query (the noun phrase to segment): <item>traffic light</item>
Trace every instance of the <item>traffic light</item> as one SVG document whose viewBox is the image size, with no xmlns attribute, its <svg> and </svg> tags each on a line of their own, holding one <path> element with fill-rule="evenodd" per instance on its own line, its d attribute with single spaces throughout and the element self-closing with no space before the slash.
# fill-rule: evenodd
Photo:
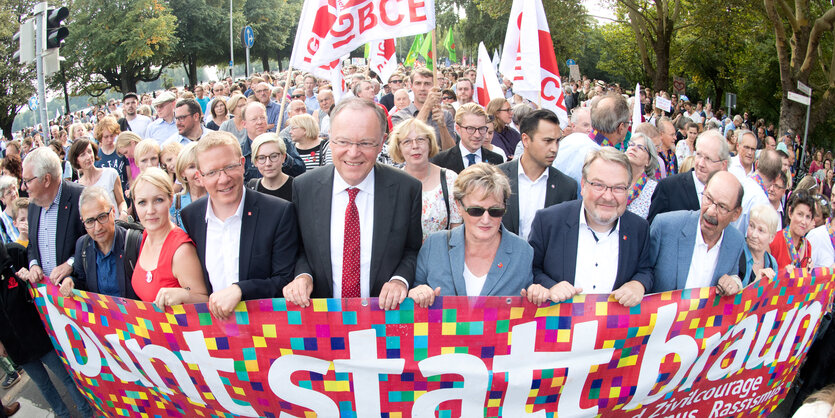
<svg viewBox="0 0 835 418">
<path fill-rule="evenodd" d="M 46 32 L 45 45 L 45 50 L 55 49 L 59 48 L 64 38 L 65 38 L 69 35 L 69 31 L 66 27 L 62 26 L 62 21 L 68 17 L 69 11 L 67 7 L 59 7 L 61 8 L 47 10 L 45 17 Z"/>
<path fill-rule="evenodd" d="M 14 54 L 14 58 L 18 59 L 21 64 L 29 64 L 34 62 L 35 56 L 34 33 L 34 21 L 30 19 L 21 23 L 20 29 L 14 36 L 13 41 L 19 43 L 19 49 Z"/>
</svg>

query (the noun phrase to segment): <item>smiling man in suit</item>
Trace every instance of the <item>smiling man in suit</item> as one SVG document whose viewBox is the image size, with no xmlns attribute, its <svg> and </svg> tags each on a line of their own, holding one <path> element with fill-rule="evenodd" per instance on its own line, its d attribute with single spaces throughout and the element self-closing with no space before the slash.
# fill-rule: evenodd
<svg viewBox="0 0 835 418">
<path fill-rule="evenodd" d="M 496 165 L 503 163 L 502 156 L 483 147 L 483 143 L 487 140 L 488 122 L 488 117 L 483 107 L 476 103 L 467 103 L 459 107 L 455 115 L 455 129 L 461 139 L 458 144 L 438 154 L 432 158 L 432 163 L 442 167 L 459 173 L 471 165 L 481 162 L 485 162 Z"/>
<path fill-rule="evenodd" d="M 212 314 L 222 319 L 231 315 L 236 305 L 242 300 L 247 300 L 279 297 L 282 283 L 291 279 L 297 254 L 298 234 L 295 210 L 290 202 L 244 188 L 244 158 L 236 138 L 228 132 L 212 131 L 199 141 L 196 149 L 199 176 L 207 192 L 206 196 L 186 206 L 182 211 L 183 225 L 195 244 L 203 269 L 209 296 L 209 308 Z"/>
<path fill-rule="evenodd" d="M 340 101 L 331 113 L 331 147 L 334 163 L 296 178 L 293 185 L 293 200 L 298 214 L 303 248 L 296 263 L 295 279 L 284 287 L 283 294 L 291 303 L 308 307 L 310 297 L 330 298 L 379 297 L 379 306 L 384 309 L 396 309 L 405 298 L 414 280 L 417 256 L 422 240 L 421 223 L 421 183 L 401 170 L 374 163 L 382 148 L 387 121 L 383 109 L 367 99 L 349 98 Z"/>
<path fill-rule="evenodd" d="M 647 221 L 652 224 L 656 216 L 661 213 L 682 210 L 698 210 L 708 177 L 713 173 L 727 170 L 730 159 L 729 148 L 727 143 L 722 134 L 715 130 L 708 130 L 699 135 L 696 141 L 695 164 L 693 171 L 670 176 L 659 182 L 653 194 Z"/>
<path fill-rule="evenodd" d="M 659 215 L 651 227 L 651 258 L 655 279 L 652 293 L 681 289 L 720 286 L 720 293 L 735 294 L 743 287 L 738 275 L 740 258 L 746 244 L 741 232 L 737 228 L 727 227 L 741 215 L 744 188 L 732 173 L 720 171 L 711 175 L 704 190 L 700 211 L 676 211 Z"/>
<path fill-rule="evenodd" d="M 561 133 L 558 117 L 551 110 L 537 110 L 522 119 L 520 124 L 521 140 L 524 146 L 524 152 L 517 161 L 510 161 L 498 166 L 509 178 L 511 189 L 511 195 L 506 205 L 507 210 L 501 221 L 509 231 L 517 234 L 524 239 L 528 238 L 532 221 L 537 210 L 577 198 L 577 182 L 551 166 L 558 152 Z"/>
<path fill-rule="evenodd" d="M 650 260 L 648 224 L 644 219 L 626 210 L 632 168 L 626 155 L 612 147 L 604 147 L 588 152 L 582 171 L 582 200 L 565 202 L 538 211 L 532 223 L 529 241 L 534 250 L 533 266 L 534 282 L 550 289 L 550 299 L 555 302 L 562 302 L 578 294 L 612 294 L 621 305 L 629 307 L 639 304 L 644 295 L 654 286 Z"/>
</svg>

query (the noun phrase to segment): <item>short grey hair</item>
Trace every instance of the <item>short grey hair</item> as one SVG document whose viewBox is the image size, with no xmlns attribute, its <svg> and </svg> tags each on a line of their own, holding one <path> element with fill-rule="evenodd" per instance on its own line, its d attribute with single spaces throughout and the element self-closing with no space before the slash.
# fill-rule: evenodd
<svg viewBox="0 0 835 418">
<path fill-rule="evenodd" d="M 624 152 L 619 151 L 613 147 L 601 147 L 601 148 L 588 152 L 586 156 L 584 164 L 582 168 L 582 179 L 587 179 L 589 166 L 598 159 L 619 164 L 627 170 L 628 176 L 627 182 L 631 184 L 633 174 L 632 171 L 632 166 Z"/>
<path fill-rule="evenodd" d="M 96 201 L 102 203 L 111 208 L 115 209 L 115 204 L 109 192 L 100 186 L 87 186 L 82 192 L 79 199 L 79 209 L 87 203 L 92 201 Z"/>
<path fill-rule="evenodd" d="M 591 121 L 593 128 L 602 133 L 611 133 L 616 131 L 621 123 L 628 122 L 631 116 L 629 107 L 626 100 L 622 96 L 614 94 L 610 94 L 602 97 L 598 102 L 593 102 L 591 109 Z"/>
<path fill-rule="evenodd" d="M 723 135 L 716 130 L 706 130 L 697 137 L 695 145 L 698 151 L 698 144 L 705 139 L 710 138 L 717 140 L 720 144 L 719 157 L 721 161 L 730 162 L 730 154 L 728 142 L 726 140 Z"/>
<path fill-rule="evenodd" d="M 33 175 L 40 178 L 47 174 L 51 175 L 53 181 L 60 181 L 62 173 L 61 161 L 57 154 L 48 147 L 40 147 L 28 152 L 22 164 L 31 166 Z"/>
<path fill-rule="evenodd" d="M 751 135 L 754 139 L 754 146 L 756 149 L 758 141 L 756 135 L 753 131 L 746 129 L 740 129 L 742 128 L 734 130 L 736 131 L 736 135 L 737 143 L 741 144 L 745 135 Z"/>
<path fill-rule="evenodd" d="M 385 136 L 388 124 L 386 115 L 382 108 L 372 101 L 356 97 L 349 97 L 341 100 L 333 109 L 330 115 L 332 129 L 333 122 L 340 113 L 349 108 L 356 110 L 360 110 L 364 109 L 373 111 L 378 120 L 378 123 L 380 127 L 380 140 L 383 141 Z M 331 129 L 331 137 L 334 137 L 334 133 Z"/>
<path fill-rule="evenodd" d="M 749 215 L 749 221 L 757 220 L 763 222 L 766 226 L 770 234 L 774 235 L 777 231 L 779 226 L 779 215 L 773 207 L 769 204 L 760 204 L 751 208 Z"/>
<path fill-rule="evenodd" d="M 653 142 L 649 136 L 643 133 L 634 133 L 631 138 L 630 143 L 631 143 L 637 140 L 643 140 L 645 146 L 649 155 L 649 164 L 645 167 L 644 171 L 649 178 L 654 178 L 655 172 L 658 167 L 658 156 L 656 148 Z"/>
<path fill-rule="evenodd" d="M 577 123 L 581 114 L 588 114 L 590 118 L 590 111 L 588 108 L 578 107 L 580 108 L 575 108 L 572 112 L 571 118 L 570 119 L 572 123 Z M 514 110 L 514 114 L 515 116 L 515 112 Z"/>
<path fill-rule="evenodd" d="M 0 195 L 5 194 L 6 190 L 11 187 L 18 188 L 18 179 L 15 177 L 7 175 L 2 175 L 4 176 L 0 176 Z"/>
<path fill-rule="evenodd" d="M 512 107 L 513 111 L 512 121 L 517 127 L 521 125 L 521 120 L 529 114 L 535 110 L 531 106 L 525 103 L 518 103 Z"/>
</svg>

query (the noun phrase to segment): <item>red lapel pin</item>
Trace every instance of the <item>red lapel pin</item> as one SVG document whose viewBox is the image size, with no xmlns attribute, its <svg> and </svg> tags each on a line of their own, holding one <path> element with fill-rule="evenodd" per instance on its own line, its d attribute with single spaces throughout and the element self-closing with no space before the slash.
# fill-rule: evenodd
<svg viewBox="0 0 835 418">
<path fill-rule="evenodd" d="M 500 263 L 498 264 L 498 268 L 502 268 L 504 266 L 502 265 L 504 264 Z"/>
</svg>

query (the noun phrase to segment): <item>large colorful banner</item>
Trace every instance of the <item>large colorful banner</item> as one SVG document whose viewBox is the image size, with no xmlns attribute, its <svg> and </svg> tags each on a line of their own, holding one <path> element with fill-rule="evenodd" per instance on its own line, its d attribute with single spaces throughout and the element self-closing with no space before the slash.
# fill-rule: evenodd
<svg viewBox="0 0 835 418">
<path fill-rule="evenodd" d="M 648 295 L 638 307 L 625 308 L 603 295 L 581 295 L 566 303 L 535 306 L 518 297 L 440 298 L 427 310 L 405 301 L 397 311 L 381 311 L 373 299 L 315 300 L 306 310 L 287 305 L 284 299 L 250 301 L 239 305 L 233 319 L 222 321 L 212 317 L 205 304 L 178 306 L 161 311 L 150 304 L 82 292 L 71 298 L 62 298 L 54 286 L 35 288 L 36 303 L 55 343 L 89 400 L 107 416 L 166 417 L 228 416 L 305 417 L 568 417 L 601 415 L 612 418 L 765 416 L 779 404 L 799 368 L 834 290 L 830 270 L 794 270 L 776 280 L 754 283 L 737 296 L 717 297 L 714 287 Z"/>
</svg>

